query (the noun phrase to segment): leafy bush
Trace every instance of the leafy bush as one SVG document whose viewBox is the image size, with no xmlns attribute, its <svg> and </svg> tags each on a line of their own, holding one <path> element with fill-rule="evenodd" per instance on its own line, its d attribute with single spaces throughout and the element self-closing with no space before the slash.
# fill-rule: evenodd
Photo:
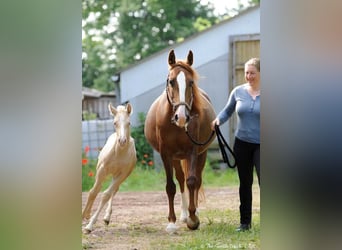
<svg viewBox="0 0 342 250">
<path fill-rule="evenodd" d="M 131 131 L 131 135 L 134 139 L 135 141 L 135 145 L 137 153 L 137 160 L 139 164 L 136 166 L 140 166 L 145 169 L 154 169 L 155 167 L 153 159 L 153 150 L 149 143 L 147 141 L 144 134 L 144 127 L 146 115 L 144 113 L 140 112 L 139 114 L 138 112 L 139 125 L 135 127 L 132 127 Z"/>
<path fill-rule="evenodd" d="M 93 120 L 97 119 L 97 114 L 92 112 L 87 111 L 83 111 L 82 114 L 83 116 L 83 120 L 90 121 L 88 120 Z"/>
</svg>

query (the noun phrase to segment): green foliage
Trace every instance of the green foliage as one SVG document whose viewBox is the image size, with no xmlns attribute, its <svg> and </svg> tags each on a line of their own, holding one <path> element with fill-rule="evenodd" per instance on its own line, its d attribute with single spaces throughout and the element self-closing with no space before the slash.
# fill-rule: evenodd
<svg viewBox="0 0 342 250">
<path fill-rule="evenodd" d="M 96 113 L 94 113 L 90 112 L 86 110 L 82 112 L 83 120 L 95 120 L 97 117 Z"/>
<path fill-rule="evenodd" d="M 207 21 L 206 28 L 212 25 L 217 19 L 214 15 L 212 5 L 201 5 L 200 1 L 188 0 L 160 1 L 152 0 L 146 1 L 132 0 L 121 5 L 118 9 L 119 15 L 118 22 L 118 26 L 120 41 L 118 47 L 116 56 L 118 65 L 123 68 L 152 54 L 164 48 L 177 42 L 180 38 L 184 39 L 198 32 L 198 28 L 203 28 L 204 26 L 193 25 L 199 17 Z"/>
<path fill-rule="evenodd" d="M 148 143 L 144 134 L 144 126 L 146 115 L 142 112 L 138 114 L 139 123 L 141 123 L 136 127 L 132 127 L 131 132 L 131 136 L 134 138 L 137 155 L 137 160 L 141 167 L 145 169 L 149 168 L 153 169 L 155 166 L 154 167 L 153 156 L 153 150 L 149 143 Z"/>
<path fill-rule="evenodd" d="M 91 0 L 84 0 L 82 4 L 82 76 L 83 86 L 98 89 L 105 92 L 112 91 L 115 87 L 111 77 L 124 68 L 156 52 L 204 29 L 209 27 L 216 22 L 218 18 L 214 16 L 212 5 L 201 5 L 200 1 L 190 0 L 158 1 L 154 0 L 99 0 L 95 1 Z"/>
</svg>

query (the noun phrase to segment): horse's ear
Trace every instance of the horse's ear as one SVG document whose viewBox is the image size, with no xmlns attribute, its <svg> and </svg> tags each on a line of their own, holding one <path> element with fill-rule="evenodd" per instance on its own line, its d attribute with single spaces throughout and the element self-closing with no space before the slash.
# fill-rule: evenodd
<svg viewBox="0 0 342 250">
<path fill-rule="evenodd" d="M 131 104 L 129 103 L 127 103 L 126 107 L 127 113 L 131 115 L 133 112 L 133 108 Z"/>
<path fill-rule="evenodd" d="M 190 67 L 193 63 L 193 53 L 190 49 L 187 57 L 187 63 Z"/>
<path fill-rule="evenodd" d="M 175 55 L 174 50 L 171 50 L 169 53 L 168 59 L 168 63 L 171 67 L 172 66 L 176 63 L 176 59 Z"/>
<path fill-rule="evenodd" d="M 109 103 L 108 106 L 108 108 L 111 114 L 114 116 L 117 114 L 117 110 L 113 107 L 111 103 Z"/>
</svg>

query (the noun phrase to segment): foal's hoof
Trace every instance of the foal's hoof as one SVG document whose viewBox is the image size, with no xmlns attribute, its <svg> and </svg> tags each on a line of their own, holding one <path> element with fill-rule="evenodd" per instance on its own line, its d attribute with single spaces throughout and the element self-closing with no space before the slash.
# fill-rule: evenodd
<svg viewBox="0 0 342 250">
<path fill-rule="evenodd" d="M 90 234 L 91 232 L 91 230 L 87 229 L 83 229 L 83 233 L 86 234 Z"/>
<path fill-rule="evenodd" d="M 195 230 L 199 228 L 200 222 L 197 216 L 196 216 L 194 220 L 189 217 L 187 219 L 187 227 L 191 230 Z"/>
<path fill-rule="evenodd" d="M 110 221 L 105 219 L 106 220 L 103 220 L 106 226 L 107 225 L 108 225 Z"/>
<path fill-rule="evenodd" d="M 90 212 L 89 214 L 84 214 L 86 213 L 82 214 L 82 219 L 85 220 L 89 220 L 90 216 Z"/>
</svg>

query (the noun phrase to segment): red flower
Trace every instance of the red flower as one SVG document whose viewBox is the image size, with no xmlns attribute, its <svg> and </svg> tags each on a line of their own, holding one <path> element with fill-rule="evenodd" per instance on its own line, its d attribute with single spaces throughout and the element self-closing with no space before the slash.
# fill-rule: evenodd
<svg viewBox="0 0 342 250">
<path fill-rule="evenodd" d="M 91 171 L 89 171 L 88 176 L 90 177 L 94 176 L 94 173 Z"/>
<path fill-rule="evenodd" d="M 144 154 L 144 158 L 148 158 L 148 154 Z"/>
<path fill-rule="evenodd" d="M 149 161 L 148 164 L 149 166 L 153 166 L 153 161 Z"/>
<path fill-rule="evenodd" d="M 85 152 L 86 155 L 90 150 L 90 147 L 87 145 L 84 150 Z"/>
<path fill-rule="evenodd" d="M 88 163 L 88 159 L 84 158 L 82 160 L 82 165 L 87 165 Z"/>
</svg>

